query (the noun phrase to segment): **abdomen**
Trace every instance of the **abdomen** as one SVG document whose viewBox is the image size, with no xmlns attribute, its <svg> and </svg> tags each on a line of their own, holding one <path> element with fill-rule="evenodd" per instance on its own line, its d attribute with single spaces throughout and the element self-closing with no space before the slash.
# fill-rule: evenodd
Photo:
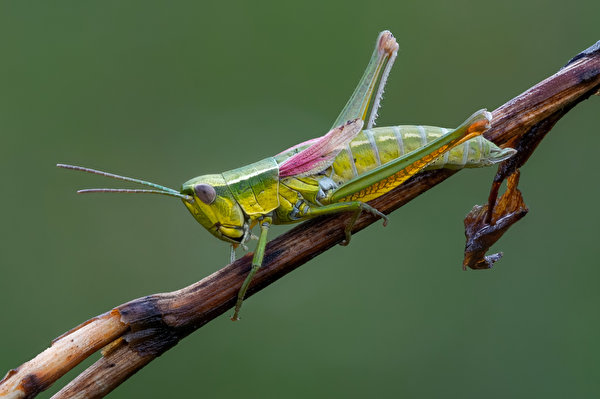
<svg viewBox="0 0 600 399">
<path fill-rule="evenodd" d="M 336 158 L 332 166 L 335 173 L 331 176 L 336 183 L 341 184 L 386 163 L 390 162 L 423 146 L 443 135 L 447 134 L 451 129 L 427 126 L 403 125 L 402 126 L 384 127 L 363 130 Z M 428 165 L 426 170 L 444 168 L 457 169 L 487 166 L 501 161 L 510 157 L 516 151 L 509 148 L 503 150 L 481 136 L 479 136 L 456 147 Z"/>
</svg>

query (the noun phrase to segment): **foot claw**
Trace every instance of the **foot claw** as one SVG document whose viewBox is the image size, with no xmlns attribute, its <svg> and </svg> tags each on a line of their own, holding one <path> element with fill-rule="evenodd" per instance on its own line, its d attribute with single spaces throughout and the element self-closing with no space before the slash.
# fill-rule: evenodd
<svg viewBox="0 0 600 399">
<path fill-rule="evenodd" d="M 378 216 L 380 216 L 382 220 L 382 222 L 384 227 L 387 226 L 388 222 L 389 222 L 389 218 L 385 215 L 381 213 L 380 212 Z"/>
<path fill-rule="evenodd" d="M 386 215 L 376 209 L 371 207 L 372 208 L 366 210 L 374 216 L 379 217 L 383 220 L 383 225 L 384 227 L 387 226 L 389 219 Z"/>
</svg>

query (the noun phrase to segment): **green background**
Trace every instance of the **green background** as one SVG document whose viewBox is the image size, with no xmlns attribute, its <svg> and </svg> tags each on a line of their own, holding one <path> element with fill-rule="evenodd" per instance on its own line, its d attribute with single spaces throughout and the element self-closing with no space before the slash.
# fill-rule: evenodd
<svg viewBox="0 0 600 399">
<path fill-rule="evenodd" d="M 390 29 L 400 41 L 400 54 L 388 86 L 379 125 L 418 123 L 454 127 L 479 107 L 493 109 L 556 71 L 573 56 L 600 39 L 598 1 L 410 2 L 265 2 L 130 1 L 0 2 L 0 177 L 2 181 L 0 243 L 0 374 L 33 357 L 64 331 L 129 299 L 186 286 L 222 267 L 228 259 L 228 247 L 203 231 L 178 200 L 153 196 L 75 195 L 75 188 L 123 186 L 103 178 L 56 169 L 56 162 L 74 163 L 147 179 L 176 188 L 190 177 L 245 165 L 325 132 L 349 96 L 366 65 L 379 30 Z M 377 224 L 356 236 L 349 248 L 335 247 L 247 301 L 241 322 L 233 324 L 225 314 L 190 336 L 108 396 L 113 398 L 189 396 L 219 398 L 244 397 L 414 397 L 453 398 L 595 397 L 600 391 L 599 295 L 597 153 L 600 146 L 600 98 L 594 97 L 575 108 L 554 128 L 522 171 L 521 188 L 531 212 L 494 247 L 506 255 L 493 271 L 462 272 L 463 218 L 475 203 L 485 202 L 494 169 L 463 171 L 393 214 L 387 229 Z"/>
</svg>

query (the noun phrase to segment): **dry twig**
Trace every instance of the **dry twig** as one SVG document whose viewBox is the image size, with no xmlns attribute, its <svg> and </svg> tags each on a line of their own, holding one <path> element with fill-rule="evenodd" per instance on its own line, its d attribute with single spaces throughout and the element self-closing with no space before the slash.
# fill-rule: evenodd
<svg viewBox="0 0 600 399">
<path fill-rule="evenodd" d="M 81 397 L 91 398 L 103 397 L 141 368 L 176 344 L 183 338 L 226 311 L 234 305 L 239 288 L 250 268 L 251 253 L 194 284 L 174 292 L 151 295 L 124 304 L 79 326 L 56 339 L 49 348 L 30 361 L 9 372 L 0 383 L 0 398 L 31 398 L 46 389 L 69 370 L 104 346 L 103 357 L 91 366 L 56 394 L 54 398 Z M 492 127 L 485 136 L 500 145 L 518 145 L 523 154 L 513 168 L 517 168 L 527 160 L 541 139 L 560 117 L 573 107 L 600 89 L 600 42 L 578 55 L 563 69 L 494 111 Z M 277 238 L 268 244 L 263 266 L 255 276 L 247 295 L 252 295 L 309 260 L 344 240 L 343 228 L 350 218 L 347 214 L 308 221 Z M 448 170 L 438 170 L 420 174 L 389 193 L 370 202 L 373 206 L 385 213 L 391 212 L 455 173 Z M 354 234 L 377 220 L 365 213 L 355 225 Z M 524 139 L 540 130 L 544 131 L 533 141 Z"/>
</svg>

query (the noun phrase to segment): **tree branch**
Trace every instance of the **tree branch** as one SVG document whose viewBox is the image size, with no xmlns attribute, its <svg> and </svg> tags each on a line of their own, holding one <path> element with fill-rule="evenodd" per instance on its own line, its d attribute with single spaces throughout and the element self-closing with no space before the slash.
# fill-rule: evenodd
<svg viewBox="0 0 600 399">
<path fill-rule="evenodd" d="M 82 324 L 53 341 L 52 346 L 28 362 L 9 372 L 0 383 L 0 397 L 15 398 L 31 398 L 51 386 L 54 382 L 84 359 L 104 346 L 101 358 L 56 394 L 54 398 L 81 397 L 103 397 L 148 363 L 178 343 L 181 339 L 228 310 L 234 305 L 239 288 L 250 269 L 251 253 L 194 284 L 177 291 L 146 296 L 121 305 Z M 501 146 L 523 143 L 523 138 L 540 126 L 546 126 L 544 135 L 569 109 L 600 90 L 600 41 L 594 46 L 579 54 L 565 68 L 493 111 L 493 124 L 485 136 Z M 255 276 L 247 296 L 254 294 L 319 254 L 340 243 L 344 238 L 343 230 L 351 215 L 338 215 L 315 219 L 304 223 L 270 242 L 267 247 L 263 266 Z M 452 175 L 455 171 L 437 170 L 420 174 L 387 194 L 370 202 L 377 209 L 388 214 Z M 354 227 L 353 234 L 377 221 L 372 215 L 363 214 Z M 543 135 L 530 148 L 526 148 L 520 162 L 525 163 Z"/>
</svg>

